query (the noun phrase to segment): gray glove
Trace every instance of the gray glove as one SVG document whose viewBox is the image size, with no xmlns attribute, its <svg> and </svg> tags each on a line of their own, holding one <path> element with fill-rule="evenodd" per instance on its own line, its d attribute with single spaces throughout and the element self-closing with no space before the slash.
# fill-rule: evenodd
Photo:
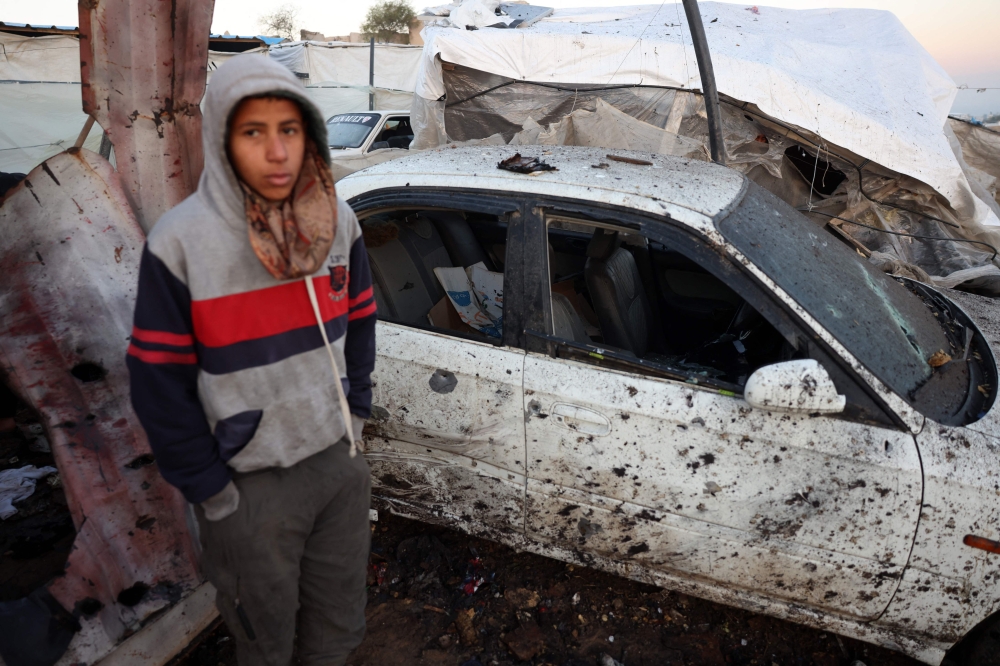
<svg viewBox="0 0 1000 666">
<path fill-rule="evenodd" d="M 221 520 L 232 514 L 238 509 L 240 497 L 238 490 L 233 481 L 230 481 L 220 492 L 201 503 L 206 519 L 213 522 Z"/>
<path fill-rule="evenodd" d="M 353 437 L 353 441 L 358 442 L 363 441 L 363 430 L 366 420 L 356 415 L 352 414 L 351 417 L 351 432 Z"/>
</svg>

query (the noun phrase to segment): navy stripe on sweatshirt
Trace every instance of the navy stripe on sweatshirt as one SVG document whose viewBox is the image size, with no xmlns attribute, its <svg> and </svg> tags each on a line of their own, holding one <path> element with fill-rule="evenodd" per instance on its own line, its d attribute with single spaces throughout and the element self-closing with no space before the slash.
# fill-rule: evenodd
<svg viewBox="0 0 1000 666">
<path fill-rule="evenodd" d="M 351 413 L 366 419 L 370 417 L 372 396 L 370 375 L 374 369 L 375 355 L 375 331 L 377 320 L 377 313 L 372 290 L 372 281 L 367 253 L 360 236 L 352 246 L 350 256 L 351 273 L 348 288 L 348 324 L 344 351 L 346 363 L 346 372 L 350 386 L 347 399 Z"/>
<path fill-rule="evenodd" d="M 222 460 L 197 393 L 198 368 L 191 322 L 191 300 L 189 291 L 147 247 L 142 254 L 133 333 L 126 360 L 131 377 L 131 396 L 133 407 L 146 432 L 160 471 L 165 479 L 180 490 L 189 502 L 199 503 L 221 491 L 231 478 L 230 471 Z"/>
</svg>

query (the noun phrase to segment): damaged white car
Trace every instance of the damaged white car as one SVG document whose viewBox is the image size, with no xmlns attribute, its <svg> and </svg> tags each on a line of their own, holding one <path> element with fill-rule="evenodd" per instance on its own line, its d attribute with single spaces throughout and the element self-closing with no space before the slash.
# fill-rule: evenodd
<svg viewBox="0 0 1000 666">
<path fill-rule="evenodd" d="M 882 275 L 839 239 L 733 170 L 716 165 L 664 156 L 567 147 L 525 149 L 544 162 L 517 173 L 496 168 L 513 147 L 433 150 L 356 173 L 337 184 L 362 220 L 380 316 L 373 415 L 365 434 L 378 503 L 398 514 L 451 525 L 519 548 L 884 645 L 935 665 L 964 637 L 957 663 L 996 664 L 989 628 L 1000 605 L 1000 426 L 992 301 Z"/>
</svg>

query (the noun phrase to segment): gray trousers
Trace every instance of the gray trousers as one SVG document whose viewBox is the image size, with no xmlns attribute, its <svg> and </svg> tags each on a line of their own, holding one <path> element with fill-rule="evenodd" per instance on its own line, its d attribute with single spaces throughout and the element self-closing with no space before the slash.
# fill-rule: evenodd
<svg viewBox="0 0 1000 666">
<path fill-rule="evenodd" d="M 349 653 L 361 642 L 365 629 L 366 578 L 370 539 L 369 513 L 371 484 L 370 470 L 362 454 L 350 459 L 346 439 L 286 469 L 273 468 L 235 476 L 234 480 L 241 496 L 237 512 L 217 522 L 207 521 L 200 506 L 196 507 L 203 549 L 202 566 L 209 580 L 217 589 L 217 606 L 235 641 L 239 666 L 289 666 L 298 633 L 299 658 L 308 666 L 343 666 Z"/>
</svg>

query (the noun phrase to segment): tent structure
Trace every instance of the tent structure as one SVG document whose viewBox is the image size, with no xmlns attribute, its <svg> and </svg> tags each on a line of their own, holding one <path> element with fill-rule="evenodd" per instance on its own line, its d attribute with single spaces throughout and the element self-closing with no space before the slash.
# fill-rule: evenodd
<svg viewBox="0 0 1000 666">
<path fill-rule="evenodd" d="M 370 45 L 361 43 L 300 41 L 270 47 L 269 57 L 279 61 L 303 79 L 309 95 L 326 116 L 369 109 Z M 387 44 L 376 44 L 373 91 L 375 108 L 401 110 L 410 108 L 421 60 L 422 48 L 418 46 Z"/>
<path fill-rule="evenodd" d="M 802 11 L 702 2 L 701 9 L 722 101 L 728 163 L 796 206 L 809 210 L 818 221 L 829 221 L 863 252 L 889 256 L 950 284 L 976 279 L 980 288 L 1000 294 L 1000 274 L 992 247 L 1000 246 L 1000 208 L 990 190 L 989 178 L 978 178 L 957 152 L 947 118 L 957 86 L 890 12 L 855 9 Z M 692 155 L 687 139 L 708 145 L 698 69 L 684 12 L 670 4 L 608 8 L 558 9 L 528 28 L 463 30 L 431 24 L 424 31 L 425 47 L 415 89 L 413 112 L 416 149 L 498 135 L 506 142 L 606 145 L 613 135 L 622 147 Z"/>
<path fill-rule="evenodd" d="M 83 128 L 87 118 L 82 109 L 79 40 L 74 36 L 58 34 L 33 37 L 0 32 L 0 44 L 6 57 L 0 60 L 0 140 L 0 172 L 26 173 L 44 160 L 72 146 Z M 83 146 L 97 153 L 101 144 L 102 133 L 99 127 L 94 127 Z"/>
<path fill-rule="evenodd" d="M 80 77 L 80 48 L 76 29 L 67 27 L 54 34 L 16 34 L 0 30 L 0 45 L 7 56 L 0 60 L 0 116 L 5 120 L 0 126 L 0 172 L 26 173 L 41 162 L 73 145 L 87 120 L 82 108 Z M 241 52 L 275 58 L 297 73 L 311 97 L 327 117 L 341 113 L 368 109 L 370 45 L 335 42 L 283 42 L 275 38 L 213 35 L 209 44 L 225 47 L 238 41 L 244 46 L 264 45 Z M 378 44 L 375 48 L 375 106 L 384 109 L 410 109 L 422 51 L 420 47 Z M 242 54 L 234 50 L 209 50 L 207 77 L 210 85 L 212 72 L 229 59 Z M 83 146 L 96 152 L 101 147 L 102 131 L 96 125 Z M 4 24 L 4 30 L 11 29 L 12 24 Z"/>
</svg>

